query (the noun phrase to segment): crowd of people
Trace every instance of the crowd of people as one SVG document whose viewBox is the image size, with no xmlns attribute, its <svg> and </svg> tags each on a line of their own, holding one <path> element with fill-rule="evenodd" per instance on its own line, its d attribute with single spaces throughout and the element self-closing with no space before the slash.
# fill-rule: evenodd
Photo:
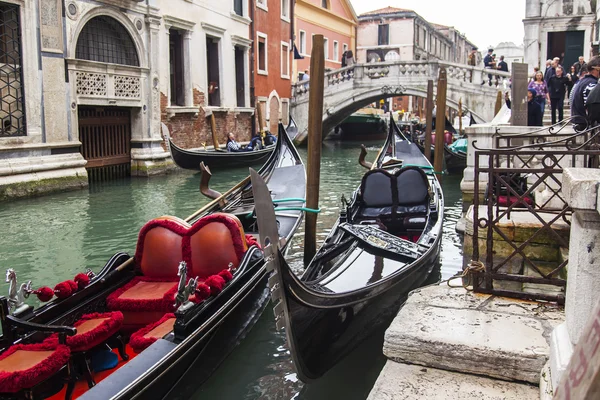
<svg viewBox="0 0 600 400">
<path fill-rule="evenodd" d="M 570 66 L 567 72 L 563 66 L 559 57 L 547 60 L 544 73 L 538 67 L 534 68 L 534 73 L 528 86 L 528 126 L 542 126 L 543 116 L 547 104 L 549 103 L 551 108 L 551 119 L 553 124 L 563 120 L 565 96 L 567 96 L 571 109 L 571 115 L 575 124 L 582 126 L 588 121 L 588 114 L 587 101 L 591 91 L 597 85 L 600 66 L 600 59 L 595 56 L 588 64 L 581 55 L 577 62 Z"/>
</svg>

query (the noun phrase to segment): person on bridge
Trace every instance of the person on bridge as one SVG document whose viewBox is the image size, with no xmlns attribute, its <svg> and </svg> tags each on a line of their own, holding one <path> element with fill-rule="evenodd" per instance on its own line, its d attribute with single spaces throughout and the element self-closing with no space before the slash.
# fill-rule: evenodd
<svg viewBox="0 0 600 400">
<path fill-rule="evenodd" d="M 302 81 L 308 81 L 310 78 L 309 74 L 309 70 L 307 69 L 306 68 L 302 77 Z M 309 88 L 309 83 L 305 83 L 304 85 L 304 89 L 308 90 Z"/>
<path fill-rule="evenodd" d="M 587 127 L 588 121 L 588 113 L 586 109 L 586 105 L 588 97 L 591 91 L 598 83 L 598 79 L 600 75 L 600 57 L 594 56 L 587 65 L 588 73 L 580 79 L 576 86 L 573 87 L 571 102 L 571 114 L 573 123 L 575 124 L 576 130 L 581 130 Z"/>
<path fill-rule="evenodd" d="M 536 99 L 538 98 L 536 90 L 532 88 L 529 88 L 527 93 L 528 105 L 528 111 L 527 126 L 543 126 L 542 122 L 543 116 L 539 103 Z"/>
<path fill-rule="evenodd" d="M 352 50 L 348 50 L 346 53 L 346 66 L 350 67 L 356 64 L 356 60 L 354 59 Z"/>
<path fill-rule="evenodd" d="M 580 56 L 578 60 L 579 61 L 575 63 L 571 66 L 574 68 L 575 72 L 575 73 L 578 77 L 581 73 L 582 68 L 587 65 L 585 62 L 584 57 L 582 56 Z"/>
<path fill-rule="evenodd" d="M 547 60 L 546 63 L 546 69 L 543 76 L 543 79 L 547 86 L 550 78 L 555 75 L 555 70 L 556 64 L 554 60 Z"/>
<path fill-rule="evenodd" d="M 495 69 L 495 62 L 494 62 L 492 54 L 493 54 L 493 49 L 489 48 L 487 54 L 484 58 L 483 63 L 484 61 L 484 68 L 487 69 Z M 492 84 L 492 74 L 488 74 L 488 81 L 490 87 Z M 486 82 L 482 82 L 482 86 L 484 83 Z"/>
<path fill-rule="evenodd" d="M 497 69 L 501 71 L 508 72 L 509 72 L 508 66 L 506 62 L 504 60 L 504 56 L 502 55 L 501 54 Z"/>
<path fill-rule="evenodd" d="M 528 89 L 535 89 L 537 98 L 536 101 L 540 106 L 542 115 L 544 114 L 545 110 L 545 105 L 547 100 L 550 100 L 548 92 L 547 84 L 544 80 L 544 75 L 540 71 L 536 73 L 534 82 L 529 82 Z"/>
<path fill-rule="evenodd" d="M 552 125 L 556 124 L 556 112 L 558 109 L 558 121 L 563 121 L 563 111 L 564 99 L 566 91 L 566 87 L 569 81 L 568 77 L 564 75 L 563 70 L 561 66 L 556 66 L 556 75 L 552 76 L 549 81 L 548 89 L 550 98 L 551 106 Z"/>
</svg>

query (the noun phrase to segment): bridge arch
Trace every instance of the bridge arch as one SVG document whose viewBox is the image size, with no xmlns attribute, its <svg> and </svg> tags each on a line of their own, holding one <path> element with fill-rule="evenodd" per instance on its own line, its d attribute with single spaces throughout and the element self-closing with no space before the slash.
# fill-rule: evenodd
<svg viewBox="0 0 600 400">
<path fill-rule="evenodd" d="M 509 73 L 499 71 L 495 73 L 500 79 L 496 82 L 490 80 L 488 71 L 481 68 L 465 65 L 431 60 L 411 61 L 394 60 L 377 63 L 358 64 L 330 72 L 325 74 L 323 125 L 324 132 L 331 130 L 345 118 L 361 107 L 378 100 L 396 96 L 415 96 L 425 98 L 429 79 L 436 83 L 441 66 L 446 70 L 447 82 L 447 106 L 458 110 L 458 102 L 462 98 L 463 109 L 472 112 L 477 122 L 488 122 L 494 117 L 494 108 L 498 90 L 507 90 L 504 86 L 510 77 Z M 309 81 L 293 84 L 293 98 L 291 112 L 299 128 L 298 141 L 302 141 L 307 132 L 308 116 L 308 101 Z"/>
<path fill-rule="evenodd" d="M 427 98 L 427 91 L 417 87 L 403 88 L 403 91 L 386 92 L 379 88 L 371 88 L 358 93 L 355 92 L 353 96 L 344 98 L 339 102 L 326 108 L 323 118 L 323 133 L 327 132 L 332 129 L 357 110 L 374 102 L 392 97 L 401 96 L 414 96 Z M 458 110 L 459 106 L 458 101 L 448 97 L 447 100 L 447 107 Z M 486 120 L 476 112 L 463 105 L 463 110 L 473 114 L 476 119 L 482 122 Z"/>
</svg>

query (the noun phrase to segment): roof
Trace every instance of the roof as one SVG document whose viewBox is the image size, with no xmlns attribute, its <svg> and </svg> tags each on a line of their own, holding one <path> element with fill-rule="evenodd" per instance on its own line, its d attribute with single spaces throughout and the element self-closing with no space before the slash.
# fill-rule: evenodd
<svg viewBox="0 0 600 400">
<path fill-rule="evenodd" d="M 413 10 L 407 9 L 402 9 L 388 6 L 384 8 L 367 12 L 359 15 L 362 16 L 382 15 L 389 14 L 393 14 L 405 12 L 414 12 Z"/>
</svg>

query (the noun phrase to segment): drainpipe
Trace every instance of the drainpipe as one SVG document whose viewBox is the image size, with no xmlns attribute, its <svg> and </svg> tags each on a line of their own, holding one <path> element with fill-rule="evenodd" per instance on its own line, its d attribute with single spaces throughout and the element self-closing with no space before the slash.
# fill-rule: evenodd
<svg viewBox="0 0 600 400">
<path fill-rule="evenodd" d="M 251 21 L 249 27 L 250 32 L 250 36 L 252 41 L 249 58 L 250 62 L 249 70 L 250 78 L 250 106 L 256 111 L 255 83 L 255 40 L 254 42 L 255 34 L 255 29 L 254 25 L 256 1 L 254 0 L 248 0 L 249 6 L 250 19 Z M 256 125 L 256 119 L 257 117 L 255 113 L 251 121 L 251 136 L 255 136 L 257 132 Z"/>
</svg>

